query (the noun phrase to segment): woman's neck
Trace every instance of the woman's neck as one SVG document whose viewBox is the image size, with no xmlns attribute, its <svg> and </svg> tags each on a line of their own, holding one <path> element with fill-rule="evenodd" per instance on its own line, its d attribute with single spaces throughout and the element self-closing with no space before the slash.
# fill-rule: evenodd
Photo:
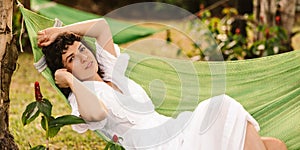
<svg viewBox="0 0 300 150">
<path fill-rule="evenodd" d="M 103 79 L 99 76 L 101 75 L 97 74 L 95 75 L 93 80 L 96 81 L 104 82 L 103 81 Z"/>
<path fill-rule="evenodd" d="M 99 76 L 101 75 L 95 74 L 95 76 L 92 76 L 83 80 L 80 81 L 96 81 L 103 82 L 103 79 Z"/>
</svg>

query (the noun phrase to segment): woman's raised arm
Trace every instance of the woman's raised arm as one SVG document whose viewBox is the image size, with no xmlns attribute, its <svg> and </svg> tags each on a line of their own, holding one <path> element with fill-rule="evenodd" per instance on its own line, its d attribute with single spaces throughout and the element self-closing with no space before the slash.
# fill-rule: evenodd
<svg viewBox="0 0 300 150">
<path fill-rule="evenodd" d="M 92 37 L 96 38 L 97 41 L 99 45 L 100 45 L 106 50 L 114 56 L 116 56 L 114 45 L 110 28 L 106 20 L 102 18 L 98 19 L 89 20 L 72 24 L 61 27 L 54 27 L 48 28 L 38 32 L 38 45 L 41 46 L 47 46 L 51 44 L 56 38 L 60 33 L 67 32 L 71 32 L 75 33 L 79 35 Z"/>
<path fill-rule="evenodd" d="M 107 114 L 107 109 L 103 102 L 98 98 L 96 94 L 89 89 L 84 85 L 76 78 L 69 72 L 65 69 L 60 69 L 55 72 L 55 78 L 56 84 L 57 84 L 61 87 L 70 87 L 76 98 L 77 103 L 78 107 L 78 110 L 81 116 L 84 120 L 92 122 L 96 121 L 100 121 L 106 118 Z"/>
</svg>

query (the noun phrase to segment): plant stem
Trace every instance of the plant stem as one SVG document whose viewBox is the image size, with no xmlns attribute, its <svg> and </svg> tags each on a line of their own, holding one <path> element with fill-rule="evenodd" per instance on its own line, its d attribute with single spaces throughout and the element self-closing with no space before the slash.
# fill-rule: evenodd
<svg viewBox="0 0 300 150">
<path fill-rule="evenodd" d="M 46 116 L 45 116 L 46 130 L 46 149 L 49 149 L 49 131 L 48 120 Z"/>
<path fill-rule="evenodd" d="M 46 141 L 46 149 L 49 150 L 49 138 L 47 138 Z"/>
</svg>

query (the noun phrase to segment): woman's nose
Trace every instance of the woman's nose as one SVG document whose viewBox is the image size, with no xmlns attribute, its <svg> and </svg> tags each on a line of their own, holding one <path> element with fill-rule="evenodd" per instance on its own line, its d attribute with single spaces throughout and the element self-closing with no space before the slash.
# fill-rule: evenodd
<svg viewBox="0 0 300 150">
<path fill-rule="evenodd" d="M 77 56 L 81 59 L 79 60 L 83 63 L 86 62 L 88 57 L 85 55 L 81 53 L 78 53 Z"/>
</svg>

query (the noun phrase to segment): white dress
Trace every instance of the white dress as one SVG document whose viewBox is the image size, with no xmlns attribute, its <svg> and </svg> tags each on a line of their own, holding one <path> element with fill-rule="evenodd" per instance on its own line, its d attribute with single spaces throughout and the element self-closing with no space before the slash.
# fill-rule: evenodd
<svg viewBox="0 0 300 150">
<path fill-rule="evenodd" d="M 127 149 L 132 149 L 147 150 L 151 149 L 160 150 L 189 150 L 193 149 L 202 150 L 243 150 L 244 144 L 247 121 L 251 122 L 258 132 L 259 126 L 255 119 L 237 102 L 227 95 L 220 95 L 201 102 L 193 112 L 182 112 L 175 118 L 168 117 L 159 114 L 154 110 L 154 106 L 144 89 L 133 81 L 124 75 L 129 59 L 129 55 L 120 53 L 119 47 L 115 45 L 117 54 L 117 58 L 104 50 L 96 43 L 97 52 L 96 56 L 102 70 L 104 70 L 104 80 L 110 81 L 117 85 L 122 92 L 116 91 L 104 82 L 90 81 L 82 82 L 88 87 L 101 99 L 108 109 L 108 115 L 104 120 L 97 122 L 88 122 L 85 124 L 72 125 L 73 130 L 82 133 L 88 130 L 99 130 L 109 137 L 116 135 L 123 138 L 119 142 Z M 68 99 L 71 105 L 73 115 L 79 116 L 77 104 L 75 96 L 71 93 Z"/>
</svg>

